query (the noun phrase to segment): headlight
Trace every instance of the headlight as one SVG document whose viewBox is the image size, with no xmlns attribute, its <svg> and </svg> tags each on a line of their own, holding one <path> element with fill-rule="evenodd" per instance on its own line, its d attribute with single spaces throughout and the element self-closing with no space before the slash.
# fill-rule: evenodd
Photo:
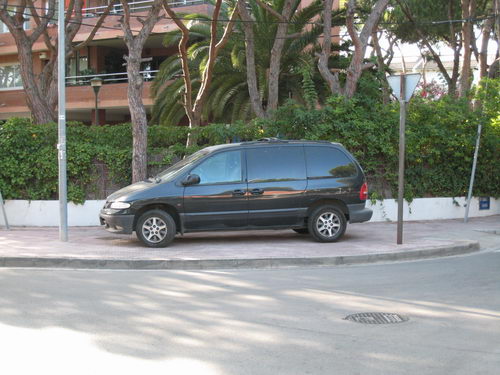
<svg viewBox="0 0 500 375">
<path fill-rule="evenodd" d="M 111 209 L 126 209 L 130 207 L 130 204 L 125 202 L 112 202 L 110 206 Z"/>
</svg>

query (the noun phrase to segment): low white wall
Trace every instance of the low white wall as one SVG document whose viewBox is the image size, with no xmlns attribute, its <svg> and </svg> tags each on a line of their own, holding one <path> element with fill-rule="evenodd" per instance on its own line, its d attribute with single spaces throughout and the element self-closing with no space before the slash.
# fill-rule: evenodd
<svg viewBox="0 0 500 375">
<path fill-rule="evenodd" d="M 8 200 L 5 204 L 9 224 L 13 226 L 59 226 L 59 201 L 38 201 Z M 404 210 L 404 220 L 424 220 L 457 219 L 464 217 L 465 209 L 465 198 L 421 198 L 415 199 L 409 204 L 405 201 Z M 94 226 L 99 225 L 98 215 L 105 202 L 104 200 L 91 200 L 82 205 L 68 204 L 68 226 Z M 387 199 L 372 204 L 368 201 L 367 206 L 374 211 L 371 221 L 397 221 L 397 201 L 393 199 Z M 500 200 L 490 198 L 490 210 L 479 210 L 479 202 L 477 198 L 472 199 L 469 217 L 487 216 L 500 214 Z M 4 226 L 3 217 L 0 214 L 0 225 Z"/>
<path fill-rule="evenodd" d="M 466 197 L 451 198 L 447 197 L 445 198 L 419 198 L 415 199 L 410 203 L 404 201 L 403 220 L 431 220 L 454 219 L 464 218 L 466 201 Z M 371 221 L 397 221 L 397 200 L 393 199 L 386 199 L 372 204 L 368 201 L 367 206 L 373 210 L 373 215 Z M 490 210 L 479 210 L 479 198 L 472 198 L 469 213 L 469 217 L 476 217 L 496 215 L 500 214 L 500 199 L 490 198 Z"/>
<path fill-rule="evenodd" d="M 15 200 L 6 200 L 5 205 L 6 211 L 9 224 L 13 226 L 59 226 L 59 201 L 37 201 Z M 105 202 L 104 200 L 88 200 L 82 205 L 77 205 L 72 203 L 68 203 L 68 226 L 91 226 L 100 225 L 98 215 Z M 0 214 L 0 224 L 3 225 L 3 216 Z"/>
</svg>

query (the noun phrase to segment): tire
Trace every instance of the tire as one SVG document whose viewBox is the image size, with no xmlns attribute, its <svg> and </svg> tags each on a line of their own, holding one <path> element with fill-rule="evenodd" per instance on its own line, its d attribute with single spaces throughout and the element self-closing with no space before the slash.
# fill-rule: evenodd
<svg viewBox="0 0 500 375">
<path fill-rule="evenodd" d="M 292 230 L 299 234 L 309 234 L 309 229 L 307 228 L 296 228 Z"/>
<path fill-rule="evenodd" d="M 310 216 L 308 223 L 309 232 L 314 239 L 319 242 L 334 242 L 341 238 L 345 232 L 347 226 L 347 222 L 344 214 L 339 207 L 332 205 L 325 206 L 321 206 L 314 210 Z"/>
<path fill-rule="evenodd" d="M 136 226 L 136 236 L 142 243 L 148 247 L 159 248 L 168 246 L 174 239 L 176 232 L 176 225 L 174 220 L 171 215 L 164 211 L 158 209 L 154 209 L 146 212 L 139 217 Z"/>
</svg>

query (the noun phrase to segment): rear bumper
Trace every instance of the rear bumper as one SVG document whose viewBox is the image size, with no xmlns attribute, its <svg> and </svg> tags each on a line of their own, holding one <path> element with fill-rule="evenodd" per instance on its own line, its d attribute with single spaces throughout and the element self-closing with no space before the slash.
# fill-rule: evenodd
<svg viewBox="0 0 500 375">
<path fill-rule="evenodd" d="M 104 225 L 106 230 L 113 233 L 130 234 L 133 232 L 134 215 L 112 215 L 106 214 L 101 211 L 99 217 L 101 225 Z"/>
<path fill-rule="evenodd" d="M 347 205 L 349 210 L 349 222 L 352 223 L 356 223 L 365 222 L 370 220 L 374 212 L 370 209 L 365 207 L 365 203 L 360 203 L 362 204 L 357 204 Z"/>
</svg>

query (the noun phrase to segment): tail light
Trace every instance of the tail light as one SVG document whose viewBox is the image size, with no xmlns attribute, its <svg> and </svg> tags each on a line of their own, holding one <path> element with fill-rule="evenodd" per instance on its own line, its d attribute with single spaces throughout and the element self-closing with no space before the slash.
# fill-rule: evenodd
<svg viewBox="0 0 500 375">
<path fill-rule="evenodd" d="M 361 200 L 367 200 L 368 198 L 368 186 L 366 182 L 362 185 L 362 186 L 360 190 L 359 196 Z"/>
</svg>

